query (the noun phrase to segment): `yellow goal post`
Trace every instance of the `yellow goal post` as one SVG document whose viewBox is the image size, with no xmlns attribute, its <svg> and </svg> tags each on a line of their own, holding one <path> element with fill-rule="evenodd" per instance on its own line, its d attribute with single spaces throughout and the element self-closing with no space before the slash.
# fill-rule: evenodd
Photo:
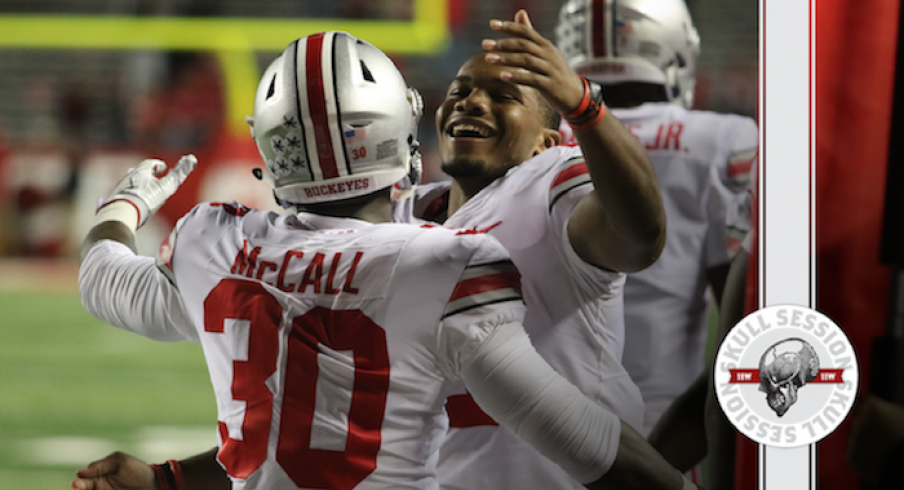
<svg viewBox="0 0 904 490">
<path fill-rule="evenodd" d="M 414 15 L 411 20 L 341 19 L 298 19 L 203 17 L 142 17 L 86 15 L 22 14 L 0 14 L 0 49 L 37 49 L 110 50 L 151 49 L 169 51 L 211 51 L 219 58 L 223 73 L 229 130 L 237 134 L 248 132 L 243 117 L 252 112 L 253 96 L 259 74 L 255 52 L 281 51 L 294 39 L 320 31 L 341 30 L 368 41 L 386 52 L 396 54 L 431 55 L 440 53 L 447 48 L 450 36 L 447 18 L 447 0 L 414 0 Z"/>
</svg>

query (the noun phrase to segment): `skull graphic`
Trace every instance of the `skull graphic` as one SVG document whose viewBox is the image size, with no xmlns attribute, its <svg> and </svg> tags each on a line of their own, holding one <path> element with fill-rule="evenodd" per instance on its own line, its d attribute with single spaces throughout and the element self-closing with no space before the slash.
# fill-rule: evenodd
<svg viewBox="0 0 904 490">
<path fill-rule="evenodd" d="M 790 338 L 774 344 L 768 348 L 761 358 L 759 365 L 760 386 L 759 390 L 766 393 L 766 399 L 769 407 L 781 418 L 797 400 L 797 390 L 805 384 L 816 378 L 820 368 L 819 359 L 813 347 L 807 342 L 799 338 Z"/>
</svg>

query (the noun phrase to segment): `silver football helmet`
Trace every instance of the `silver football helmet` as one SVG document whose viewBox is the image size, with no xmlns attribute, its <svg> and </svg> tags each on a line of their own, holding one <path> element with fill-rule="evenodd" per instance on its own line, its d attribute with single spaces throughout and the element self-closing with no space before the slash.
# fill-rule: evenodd
<svg viewBox="0 0 904 490">
<path fill-rule="evenodd" d="M 664 85 L 669 101 L 687 108 L 692 107 L 695 87 L 695 70 L 700 48 L 700 41 L 684 0 L 567 0 L 561 9 L 556 32 L 557 44 L 571 66 L 577 73 L 600 83 L 641 82 Z"/>
<path fill-rule="evenodd" d="M 253 117 L 248 119 L 252 134 L 266 166 L 266 181 L 273 185 L 275 197 L 283 205 L 324 203 L 359 197 L 397 184 L 396 189 L 410 189 L 420 181 L 421 166 L 416 135 L 418 121 L 423 111 L 423 102 L 416 90 L 409 88 L 394 63 L 376 47 L 345 32 L 332 31 L 312 35 L 296 40 L 266 68 L 257 90 Z"/>
</svg>

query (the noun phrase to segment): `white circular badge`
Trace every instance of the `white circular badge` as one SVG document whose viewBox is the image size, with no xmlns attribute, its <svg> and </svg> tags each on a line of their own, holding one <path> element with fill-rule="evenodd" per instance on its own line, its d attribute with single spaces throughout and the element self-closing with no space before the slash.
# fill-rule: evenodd
<svg viewBox="0 0 904 490">
<path fill-rule="evenodd" d="M 715 389 L 718 401 L 728 420 L 749 439 L 764 445 L 788 448 L 808 445 L 824 439 L 840 425 L 852 408 L 859 385 L 859 365 L 852 344 L 841 328 L 827 316 L 815 310 L 795 305 L 779 305 L 758 310 L 741 320 L 727 335 L 717 351 L 714 376 Z"/>
</svg>

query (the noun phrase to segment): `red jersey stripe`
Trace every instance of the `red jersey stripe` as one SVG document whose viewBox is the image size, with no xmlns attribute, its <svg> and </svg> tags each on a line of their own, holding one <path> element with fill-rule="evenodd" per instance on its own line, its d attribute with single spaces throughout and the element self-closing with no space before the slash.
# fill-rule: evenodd
<svg viewBox="0 0 904 490">
<path fill-rule="evenodd" d="M 744 175 L 749 173 L 752 166 L 753 160 L 731 163 L 728 167 L 728 175 L 731 177 L 736 177 L 740 175 Z"/>
<path fill-rule="evenodd" d="M 209 206 L 216 207 L 221 207 L 228 213 L 232 215 L 241 217 L 247 214 L 252 209 L 236 202 L 237 206 L 231 203 L 219 202 L 211 202 Z"/>
<path fill-rule="evenodd" d="M 339 177 L 338 170 L 334 155 L 332 141 L 330 133 L 325 94 L 324 80 L 322 75 L 323 65 L 322 55 L 324 39 L 324 33 L 308 36 L 306 63 L 308 104 L 315 134 L 317 153 L 317 158 L 324 179 Z"/>
<path fill-rule="evenodd" d="M 753 152 L 751 157 L 749 152 L 743 152 L 736 155 L 731 159 L 729 160 L 728 171 L 728 175 L 733 178 L 743 174 L 747 175 L 750 171 L 754 162 L 758 157 L 758 150 Z"/>
<path fill-rule="evenodd" d="M 559 172 L 550 187 L 552 189 L 561 184 L 578 176 L 589 173 L 585 162 L 581 161 L 580 163 L 573 164 L 567 168 Z"/>
<path fill-rule="evenodd" d="M 477 277 L 464 280 L 458 283 L 449 301 L 452 302 L 465 297 L 496 290 L 510 288 L 520 292 L 520 274 L 516 272 L 510 272 Z"/>
</svg>

